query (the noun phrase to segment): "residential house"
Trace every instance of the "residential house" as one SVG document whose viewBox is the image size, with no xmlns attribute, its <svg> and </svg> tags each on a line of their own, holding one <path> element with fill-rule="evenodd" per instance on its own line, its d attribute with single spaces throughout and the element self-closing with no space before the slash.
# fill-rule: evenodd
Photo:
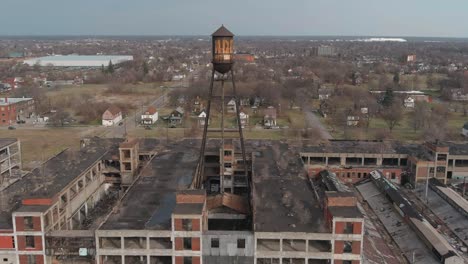
<svg viewBox="0 0 468 264">
<path fill-rule="evenodd" d="M 463 125 L 462 130 L 462 135 L 466 137 L 468 137 L 468 122 L 467 122 Z"/>
<path fill-rule="evenodd" d="M 406 97 L 408 98 L 404 99 L 404 106 L 407 108 L 414 108 L 415 106 L 415 99 L 411 97 Z"/>
<path fill-rule="evenodd" d="M 359 116 L 355 116 L 349 115 L 351 116 L 347 116 L 347 126 L 357 126 L 359 123 L 360 118 Z"/>
<path fill-rule="evenodd" d="M 234 98 L 230 100 L 227 104 L 227 113 L 236 113 L 236 103 Z"/>
<path fill-rule="evenodd" d="M 247 126 L 248 126 L 249 122 L 249 115 L 245 113 L 242 110 L 239 115 L 240 119 L 241 127 L 243 128 Z"/>
<path fill-rule="evenodd" d="M 102 118 L 102 125 L 105 126 L 112 126 L 119 123 L 122 119 L 122 114 L 121 110 L 117 107 L 115 106 L 111 106 L 103 113 Z"/>
<path fill-rule="evenodd" d="M 198 121 L 199 127 L 204 127 L 207 115 L 205 111 L 206 110 L 202 110 L 200 114 L 198 116 Z M 210 124 L 209 120 L 208 122 L 208 126 Z"/>
<path fill-rule="evenodd" d="M 319 100 L 324 100 L 328 99 L 331 95 L 333 91 L 331 88 L 319 88 L 318 90 L 318 94 Z"/>
<path fill-rule="evenodd" d="M 173 111 L 172 111 L 168 119 L 169 123 L 169 125 L 174 126 L 182 124 L 184 112 L 184 110 L 182 107 L 178 107 Z"/>
<path fill-rule="evenodd" d="M 274 106 L 269 106 L 264 112 L 264 116 L 263 123 L 265 128 L 272 128 L 277 126 L 277 113 L 276 108 L 272 107 Z"/>
<path fill-rule="evenodd" d="M 141 123 L 147 125 L 151 125 L 155 123 L 158 119 L 158 113 L 157 109 L 153 106 L 150 106 L 141 116 Z"/>
<path fill-rule="evenodd" d="M 0 121 L 1 119 L 0 125 L 9 125 L 19 120 L 24 120 L 25 118 L 29 118 L 34 115 L 35 107 L 34 100 L 31 98 L 10 98 L 6 97 L 4 98 L 0 98 Z"/>
</svg>

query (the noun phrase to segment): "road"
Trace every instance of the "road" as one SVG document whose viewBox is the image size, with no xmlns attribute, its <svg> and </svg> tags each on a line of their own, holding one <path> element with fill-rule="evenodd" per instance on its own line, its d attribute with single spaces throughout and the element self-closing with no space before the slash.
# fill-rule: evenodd
<svg viewBox="0 0 468 264">
<path fill-rule="evenodd" d="M 136 120 L 138 120 L 142 113 L 145 109 L 138 109 L 132 114 L 130 114 L 121 121 L 122 125 L 118 125 L 106 128 L 106 132 L 103 135 L 103 137 L 112 138 L 124 138 L 127 131 L 136 129 Z M 157 108 L 164 106 L 167 101 L 167 90 L 162 95 L 153 101 L 149 106 L 153 106 Z"/>
<path fill-rule="evenodd" d="M 305 119 L 307 123 L 307 127 L 318 130 L 322 139 L 328 139 L 326 140 L 333 139 L 333 138 L 326 128 L 321 122 L 312 110 L 308 108 L 304 108 L 305 118 Z"/>
</svg>

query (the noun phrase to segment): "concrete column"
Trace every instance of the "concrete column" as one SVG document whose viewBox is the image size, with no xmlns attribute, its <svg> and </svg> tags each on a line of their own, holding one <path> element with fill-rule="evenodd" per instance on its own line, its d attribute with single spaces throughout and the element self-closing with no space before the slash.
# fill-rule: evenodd
<svg viewBox="0 0 468 264">
<path fill-rule="evenodd" d="M 284 251 L 283 250 L 283 240 L 281 237 L 280 242 L 280 252 Z"/>
<path fill-rule="evenodd" d="M 360 158 L 362 159 L 361 162 L 361 166 L 364 166 L 364 157 Z"/>
<path fill-rule="evenodd" d="M 325 159 L 325 166 L 328 166 L 328 156 L 326 156 Z"/>
<path fill-rule="evenodd" d="M 377 158 L 377 166 L 381 166 L 382 164 L 383 158 Z"/>
<path fill-rule="evenodd" d="M 340 157 L 340 165 L 345 166 L 346 164 L 346 157 L 342 157 L 344 156 Z"/>
<path fill-rule="evenodd" d="M 310 240 L 306 239 L 306 250 L 304 251 L 308 252 L 309 241 Z M 307 258 L 306 260 L 306 264 L 307 264 Z"/>
<path fill-rule="evenodd" d="M 398 158 L 398 166 L 402 165 L 401 164 L 401 158 Z"/>
<path fill-rule="evenodd" d="M 310 165 L 310 156 L 308 156 L 307 159 L 307 165 L 311 166 Z"/>
</svg>

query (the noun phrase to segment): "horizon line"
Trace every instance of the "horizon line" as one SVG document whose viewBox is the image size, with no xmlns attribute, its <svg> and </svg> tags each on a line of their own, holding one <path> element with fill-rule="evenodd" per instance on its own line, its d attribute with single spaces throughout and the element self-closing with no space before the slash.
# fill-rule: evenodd
<svg viewBox="0 0 468 264">
<path fill-rule="evenodd" d="M 211 37 L 210 35 L 186 34 L 0 34 L 0 38 L 9 37 Z M 234 35 L 237 37 L 366 37 L 397 38 L 440 38 L 463 39 L 468 39 L 468 36 L 421 36 L 399 35 L 336 35 L 320 34 L 312 35 L 301 34 L 295 35 L 283 34 L 285 35 L 261 34 L 256 35 L 250 34 L 245 35 Z"/>
</svg>

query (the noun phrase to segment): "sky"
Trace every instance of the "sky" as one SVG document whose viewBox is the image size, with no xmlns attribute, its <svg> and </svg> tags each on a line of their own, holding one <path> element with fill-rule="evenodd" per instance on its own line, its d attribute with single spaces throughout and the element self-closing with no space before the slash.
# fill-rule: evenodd
<svg viewBox="0 0 468 264">
<path fill-rule="evenodd" d="M 458 37 L 468 37 L 468 1 L 464 0 L 233 0 L 229 1 L 219 0 L 79 0 L 0 0 L 0 35 L 209 35 L 222 23 L 237 35 L 283 35 L 382 36 Z"/>
</svg>

